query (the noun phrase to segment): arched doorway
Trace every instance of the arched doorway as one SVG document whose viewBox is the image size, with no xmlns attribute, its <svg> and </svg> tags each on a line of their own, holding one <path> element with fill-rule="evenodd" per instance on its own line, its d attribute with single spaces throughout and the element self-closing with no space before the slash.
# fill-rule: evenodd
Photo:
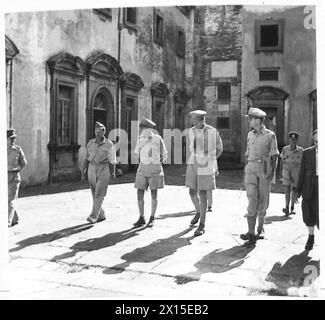
<svg viewBox="0 0 325 320">
<path fill-rule="evenodd" d="M 280 151 L 284 145 L 285 141 L 285 125 L 286 121 L 285 108 L 286 101 L 289 96 L 285 91 L 279 88 L 267 86 L 263 86 L 254 89 L 247 94 L 248 101 L 247 106 L 250 107 L 257 107 L 261 109 L 266 112 L 267 116 L 266 117 L 265 124 L 267 128 L 275 132 L 277 137 L 279 147 Z"/>
<path fill-rule="evenodd" d="M 97 121 L 102 123 L 106 126 L 107 130 L 106 132 L 106 136 L 107 138 L 109 132 L 108 132 L 111 127 L 112 129 L 113 113 L 113 100 L 109 91 L 104 87 L 102 87 L 94 93 L 92 105 L 92 119 L 93 121 L 92 128 L 95 128 L 95 124 Z"/>
</svg>

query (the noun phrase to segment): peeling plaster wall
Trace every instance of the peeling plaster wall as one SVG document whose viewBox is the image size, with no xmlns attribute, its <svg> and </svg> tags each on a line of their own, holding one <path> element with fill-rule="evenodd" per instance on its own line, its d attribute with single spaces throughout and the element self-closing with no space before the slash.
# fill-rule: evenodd
<svg viewBox="0 0 325 320">
<path fill-rule="evenodd" d="M 42 12 L 10 13 L 5 15 L 5 32 L 17 46 L 20 52 L 14 60 L 13 67 L 13 127 L 17 129 L 18 136 L 17 143 L 22 146 L 28 160 L 28 165 L 22 172 L 22 185 L 33 185 L 47 182 L 49 166 L 49 157 L 47 147 L 49 140 L 50 116 L 50 77 L 46 69 L 46 60 L 60 51 L 65 51 L 84 60 L 94 51 L 101 50 L 117 59 L 118 51 L 118 8 L 112 8 L 112 21 L 104 21 L 91 10 L 52 11 Z M 166 129 L 174 126 L 174 103 L 173 96 L 176 90 L 186 87 L 190 94 L 192 90 L 191 80 L 193 75 L 192 67 L 193 63 L 192 45 L 193 37 L 193 13 L 187 18 L 177 7 L 159 7 L 164 16 L 165 39 L 163 48 L 153 42 L 153 7 L 138 8 L 138 32 L 136 33 L 124 28 L 121 33 L 121 66 L 124 72 L 133 72 L 141 77 L 145 86 L 139 93 L 138 102 L 138 118 L 151 117 L 151 99 L 150 86 L 156 80 L 166 84 L 170 92 L 167 98 L 165 121 Z M 86 84 L 84 80 L 79 83 L 78 112 L 78 142 L 81 146 L 78 157 L 80 167 L 85 155 L 86 135 Z M 181 26 L 186 31 L 187 51 L 184 59 L 177 57 L 175 52 L 176 25 Z M 191 106 L 191 100 L 187 105 Z"/>
</svg>

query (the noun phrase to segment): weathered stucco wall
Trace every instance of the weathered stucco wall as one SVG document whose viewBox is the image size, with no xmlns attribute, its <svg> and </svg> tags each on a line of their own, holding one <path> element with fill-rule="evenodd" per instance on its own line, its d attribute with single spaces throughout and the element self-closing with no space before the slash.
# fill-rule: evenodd
<svg viewBox="0 0 325 320">
<path fill-rule="evenodd" d="M 241 6 L 221 5 L 219 6 L 213 6 L 199 7 L 197 14 L 197 38 L 195 51 L 196 57 L 195 72 L 196 76 L 195 83 L 195 96 L 194 100 L 197 107 L 205 109 L 208 113 L 207 118 L 207 122 L 216 127 L 218 104 L 225 103 L 218 99 L 218 83 L 223 82 L 227 82 L 231 83 L 231 97 L 229 102 L 230 108 L 230 129 L 218 129 L 224 144 L 224 152 L 222 158 L 234 161 L 239 161 L 240 153 L 240 138 L 241 132 L 240 128 L 241 78 L 242 35 L 241 23 Z M 213 62 L 218 62 L 220 66 L 224 66 L 224 75 L 220 76 L 218 68 L 213 73 L 212 66 Z M 229 61 L 237 65 L 235 73 L 227 66 Z"/>
<path fill-rule="evenodd" d="M 22 173 L 23 184 L 28 185 L 43 183 L 47 182 L 49 167 L 49 157 L 47 147 L 49 140 L 50 116 L 50 77 L 46 67 L 46 60 L 60 51 L 65 51 L 84 60 L 93 52 L 99 50 L 112 56 L 117 59 L 118 51 L 118 9 L 114 8 L 112 12 L 112 21 L 103 21 L 91 10 L 54 11 L 42 12 L 15 13 L 7 14 L 5 18 L 6 26 L 6 34 L 12 39 L 19 49 L 20 53 L 14 60 L 13 67 L 13 127 L 17 128 L 18 136 L 17 143 L 21 145 L 28 159 L 28 165 Z M 184 60 L 175 55 L 175 26 L 179 25 L 188 33 L 193 29 L 193 14 L 187 18 L 177 7 L 163 7 L 159 8 L 164 15 L 165 39 L 163 48 L 153 42 L 153 7 L 138 8 L 138 32 L 132 32 L 125 28 L 121 31 L 121 66 L 124 72 L 130 72 L 135 73 L 141 77 L 144 83 L 144 88 L 139 92 L 138 103 L 138 118 L 144 117 L 151 117 L 151 101 L 150 86 L 155 80 L 165 83 L 169 89 L 169 94 L 165 117 L 165 127 L 172 127 L 174 123 L 174 108 L 173 95 L 178 88 L 186 87 L 191 93 L 192 61 L 191 46 L 192 39 L 191 35 L 187 34 L 187 52 Z M 86 140 L 86 81 L 81 79 L 78 90 L 78 142 L 81 146 L 78 159 L 80 167 L 84 157 Z"/>
<path fill-rule="evenodd" d="M 280 9 L 276 9 L 265 11 L 254 10 L 253 7 L 245 6 L 242 12 L 243 26 L 243 61 L 242 66 L 243 70 L 242 101 L 242 114 L 246 114 L 246 95 L 253 89 L 260 86 L 272 86 L 280 88 L 289 94 L 288 110 L 284 135 L 284 140 L 287 141 L 287 131 L 296 130 L 301 133 L 300 144 L 305 147 L 309 145 L 311 140 L 311 113 L 310 102 L 308 94 L 316 88 L 316 38 L 315 29 L 306 29 L 304 25 L 304 20 L 308 14 L 304 13 L 304 6 L 294 7 L 287 7 Z M 279 19 L 284 19 L 284 43 L 283 52 L 255 53 L 255 20 L 263 20 L 268 18 Z M 269 67 L 279 67 L 279 81 L 259 81 L 258 76 L 258 68 L 266 68 Z M 242 140 L 246 141 L 245 137 L 247 132 L 247 128 L 246 121 L 243 121 L 243 127 Z M 245 144 L 243 144 L 243 153 L 245 148 Z"/>
</svg>

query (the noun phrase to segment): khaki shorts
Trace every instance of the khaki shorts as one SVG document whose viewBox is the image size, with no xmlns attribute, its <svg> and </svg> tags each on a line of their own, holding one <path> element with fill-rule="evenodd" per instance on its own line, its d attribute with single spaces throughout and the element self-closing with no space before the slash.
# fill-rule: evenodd
<svg viewBox="0 0 325 320">
<path fill-rule="evenodd" d="M 216 185 L 215 184 L 215 173 L 206 175 L 198 175 L 197 172 L 197 166 L 194 164 L 188 164 L 186 172 L 186 175 L 185 186 L 191 189 L 198 190 L 211 190 L 215 189 Z"/>
<path fill-rule="evenodd" d="M 299 174 L 300 170 L 299 166 L 295 167 L 291 167 L 291 168 L 284 167 L 282 172 L 283 180 L 283 185 L 287 185 L 287 186 L 291 185 L 293 186 L 297 186 L 299 178 Z"/>
<path fill-rule="evenodd" d="M 135 180 L 135 188 L 144 190 L 148 190 L 148 188 L 149 186 L 151 190 L 154 190 L 164 188 L 165 183 L 164 182 L 164 176 L 162 175 L 150 176 L 150 177 L 137 174 Z"/>
</svg>

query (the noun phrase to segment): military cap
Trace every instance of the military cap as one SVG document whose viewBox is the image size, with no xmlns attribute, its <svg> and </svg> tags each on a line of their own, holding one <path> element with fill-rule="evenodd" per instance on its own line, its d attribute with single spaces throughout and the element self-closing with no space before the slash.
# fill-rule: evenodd
<svg viewBox="0 0 325 320">
<path fill-rule="evenodd" d="M 156 125 L 153 121 L 149 119 L 143 118 L 140 122 L 139 126 L 141 127 L 154 128 Z"/>
<path fill-rule="evenodd" d="M 190 112 L 190 115 L 194 117 L 201 117 L 206 115 L 207 113 L 206 111 L 202 110 L 197 109 L 199 110 L 194 110 Z"/>
<path fill-rule="evenodd" d="M 104 124 L 101 123 L 97 121 L 95 124 L 95 128 L 101 128 L 105 129 L 105 128 Z"/>
<path fill-rule="evenodd" d="M 299 133 L 295 131 L 292 131 L 288 133 L 288 137 L 293 138 L 299 138 L 300 134 Z"/>
<path fill-rule="evenodd" d="M 266 113 L 262 110 L 258 108 L 252 107 L 249 109 L 247 116 L 246 114 L 246 117 L 252 116 L 250 117 L 261 118 L 262 118 L 266 117 Z"/>
<path fill-rule="evenodd" d="M 12 138 L 17 136 L 16 133 L 15 129 L 8 129 L 7 132 L 7 138 Z"/>
</svg>

